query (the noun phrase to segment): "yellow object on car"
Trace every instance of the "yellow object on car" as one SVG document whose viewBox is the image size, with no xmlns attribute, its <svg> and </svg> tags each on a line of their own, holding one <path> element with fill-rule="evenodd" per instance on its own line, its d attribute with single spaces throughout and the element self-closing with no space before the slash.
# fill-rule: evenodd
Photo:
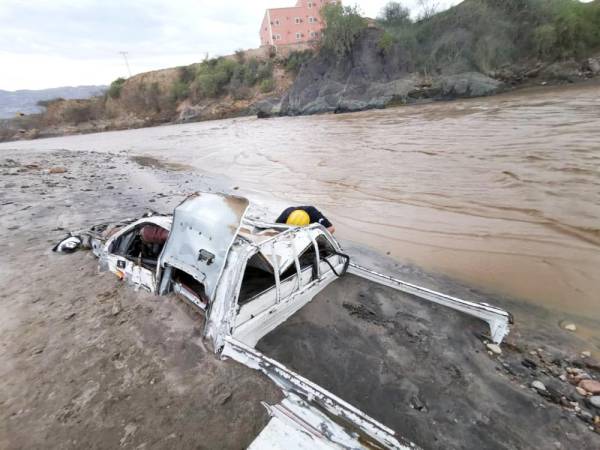
<svg viewBox="0 0 600 450">
<path fill-rule="evenodd" d="M 293 211 L 289 216 L 286 222 L 287 225 L 302 227 L 308 226 L 310 223 L 310 216 L 306 211 L 298 209 Z"/>
</svg>

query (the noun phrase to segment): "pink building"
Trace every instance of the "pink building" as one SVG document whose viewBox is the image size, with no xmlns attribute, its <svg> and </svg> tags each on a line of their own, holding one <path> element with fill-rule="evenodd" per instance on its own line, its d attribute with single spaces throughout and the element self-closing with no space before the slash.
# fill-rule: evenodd
<svg viewBox="0 0 600 450">
<path fill-rule="evenodd" d="M 321 8 L 328 3 L 340 3 L 340 0 L 297 0 L 296 7 L 291 7 L 267 9 L 261 27 L 260 33 L 261 45 L 264 46 L 271 45 L 276 46 L 310 42 L 320 38 L 320 33 L 324 25 L 320 13 Z"/>
</svg>

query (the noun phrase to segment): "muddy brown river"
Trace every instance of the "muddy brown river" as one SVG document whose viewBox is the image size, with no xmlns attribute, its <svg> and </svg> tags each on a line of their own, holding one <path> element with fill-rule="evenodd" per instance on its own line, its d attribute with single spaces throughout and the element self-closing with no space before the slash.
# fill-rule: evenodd
<svg viewBox="0 0 600 450">
<path fill-rule="evenodd" d="M 279 204 L 316 204 L 336 223 L 338 237 L 364 244 L 395 258 L 466 282 L 479 288 L 545 306 L 552 310 L 600 320 L 600 86 L 592 85 L 561 88 L 537 89 L 488 98 L 422 105 L 351 114 L 257 120 L 247 118 L 5 144 L 0 145 L 1 149 L 42 150 L 97 150 L 147 155 L 192 166 L 199 172 L 228 176 L 242 191 L 277 200 Z"/>
</svg>

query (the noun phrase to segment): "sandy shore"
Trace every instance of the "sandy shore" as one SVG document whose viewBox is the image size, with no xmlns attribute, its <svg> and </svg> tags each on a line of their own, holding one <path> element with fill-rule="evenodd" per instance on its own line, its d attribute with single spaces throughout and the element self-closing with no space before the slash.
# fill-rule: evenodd
<svg viewBox="0 0 600 450">
<path fill-rule="evenodd" d="M 188 193 L 202 189 L 235 190 L 226 179 L 206 178 L 186 166 L 107 153 L 55 151 L 42 153 L 5 151 L 0 159 L 0 240 L 3 250 L 0 254 L 0 448 L 245 448 L 268 420 L 260 401 L 276 402 L 281 394 L 266 378 L 236 363 L 220 361 L 206 349 L 201 339 L 202 319 L 176 298 L 158 298 L 121 285 L 114 276 L 97 272 L 97 262 L 90 254 L 56 255 L 49 250 L 66 232 L 107 220 L 139 216 L 149 209 L 169 213 Z M 502 355 L 489 355 L 484 344 L 485 327 L 464 317 L 350 277 L 330 287 L 289 322 L 259 344 L 260 348 L 372 415 L 425 448 L 518 448 L 599 449 L 600 436 L 593 431 L 595 411 L 567 379 L 572 366 L 600 379 L 600 367 L 593 358 L 579 356 L 590 347 L 580 336 L 560 329 L 549 314 L 540 308 L 503 298 L 491 298 L 471 287 L 350 247 L 360 261 L 459 296 L 496 304 L 512 311 L 518 320 Z M 542 381 L 549 389 L 542 395 L 529 386 L 534 381 Z"/>
</svg>

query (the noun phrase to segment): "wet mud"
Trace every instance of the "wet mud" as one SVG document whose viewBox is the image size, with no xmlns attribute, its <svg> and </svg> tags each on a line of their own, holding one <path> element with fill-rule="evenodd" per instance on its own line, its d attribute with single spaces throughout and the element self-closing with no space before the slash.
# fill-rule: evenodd
<svg viewBox="0 0 600 450">
<path fill-rule="evenodd" d="M 91 253 L 83 252 L 59 256 L 50 250 L 69 230 L 78 230 L 106 220 L 140 216 L 150 208 L 167 213 L 183 199 L 186 192 L 208 189 L 207 181 L 188 172 L 162 172 L 158 178 L 154 170 L 130 161 L 127 157 L 93 152 L 77 153 L 60 151 L 42 154 L 12 155 L 0 158 L 0 244 L 0 440 L 0 448 L 8 450 L 52 448 L 137 449 L 239 449 L 247 447 L 266 424 L 269 417 L 261 401 L 276 403 L 281 397 L 280 390 L 259 373 L 235 363 L 217 359 L 202 340 L 203 318 L 175 297 L 157 297 L 122 284 L 113 274 L 98 272 L 98 263 Z M 218 180 L 210 180 L 211 187 L 219 186 Z"/>
<path fill-rule="evenodd" d="M 346 276 L 331 285 L 296 315 L 260 341 L 257 348 L 374 417 L 425 449 L 596 449 L 600 444 L 600 435 L 589 430 L 589 424 L 579 416 L 569 401 L 575 401 L 593 415 L 593 408 L 587 408 L 583 398 L 577 394 L 574 386 L 557 378 L 539 359 L 556 360 L 556 365 L 549 366 L 559 377 L 571 363 L 565 349 L 582 343 L 568 337 L 560 340 L 547 337 L 548 329 L 542 325 L 535 334 L 517 325 L 500 357 L 489 355 L 484 345 L 486 328 L 483 323 L 437 305 L 429 305 L 420 300 L 353 276 Z M 546 399 L 529 386 L 536 379 L 555 387 L 556 402 L 563 402 L 566 407 Z M 537 359 L 527 369 L 522 362 Z M 588 371 L 600 376 L 600 366 Z"/>
</svg>

